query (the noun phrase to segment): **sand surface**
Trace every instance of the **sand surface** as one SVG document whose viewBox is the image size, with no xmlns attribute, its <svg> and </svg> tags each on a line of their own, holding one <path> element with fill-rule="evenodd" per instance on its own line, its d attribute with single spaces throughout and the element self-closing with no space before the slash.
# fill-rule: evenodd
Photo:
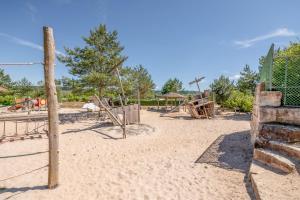
<svg viewBox="0 0 300 200">
<path fill-rule="evenodd" d="M 92 120 L 64 124 L 60 125 L 60 186 L 53 190 L 46 189 L 47 181 L 48 143 L 47 138 L 4 143 L 0 145 L 0 199 L 20 199 L 24 200 L 31 199 L 81 199 L 170 199 L 250 199 L 245 182 L 245 171 L 223 168 L 209 164 L 196 162 L 202 153 L 220 136 L 224 134 L 228 135 L 248 131 L 250 128 L 248 119 L 241 116 L 220 116 L 211 120 L 193 120 L 186 114 L 182 113 L 180 117 L 175 116 L 167 117 L 160 117 L 158 112 L 142 111 L 141 117 L 143 125 L 132 125 L 128 127 L 128 139 L 121 139 L 123 133 L 119 127 L 113 127 L 109 124 Z M 230 155 L 225 158 L 230 160 Z"/>
</svg>

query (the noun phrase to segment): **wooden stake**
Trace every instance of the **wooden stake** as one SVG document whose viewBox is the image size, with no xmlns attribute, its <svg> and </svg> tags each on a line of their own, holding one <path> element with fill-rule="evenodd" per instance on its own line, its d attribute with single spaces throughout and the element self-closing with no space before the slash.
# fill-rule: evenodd
<svg viewBox="0 0 300 200">
<path fill-rule="evenodd" d="M 126 137 L 126 112 L 123 108 L 123 127 L 122 125 L 123 133 L 123 139 L 127 138 Z"/>
<path fill-rule="evenodd" d="M 140 92 L 138 88 L 138 124 L 140 124 L 140 112 L 141 108 L 140 97 Z"/>
<path fill-rule="evenodd" d="M 55 46 L 53 34 L 53 29 L 49 27 L 43 27 L 44 39 L 44 66 L 45 84 L 45 88 L 47 96 L 48 110 L 48 126 L 49 134 L 48 132 L 49 140 L 49 155 L 48 178 L 48 188 L 50 189 L 54 188 L 58 185 L 59 159 L 59 133 L 58 126 L 59 122 L 58 111 L 58 104 L 56 87 L 55 82 L 54 61 L 55 63 Z"/>
</svg>

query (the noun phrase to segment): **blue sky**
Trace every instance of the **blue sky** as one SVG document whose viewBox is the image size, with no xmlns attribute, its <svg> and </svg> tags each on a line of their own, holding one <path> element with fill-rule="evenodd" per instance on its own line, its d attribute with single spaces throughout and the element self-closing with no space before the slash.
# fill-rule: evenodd
<svg viewBox="0 0 300 200">
<path fill-rule="evenodd" d="M 261 55 L 265 55 L 272 42 L 278 47 L 284 47 L 291 41 L 299 41 L 300 26 L 299 22 L 300 16 L 300 1 L 294 0 L 229 0 L 225 1 L 209 0 L 125 0 L 121 1 L 113 0 L 50 0 L 46 1 L 38 0 L 2 0 L 0 8 L 0 63 L 7 62 L 42 61 L 43 53 L 41 49 L 42 41 L 42 26 L 48 25 L 54 28 L 56 43 L 57 53 L 64 53 L 63 46 L 72 47 L 85 45 L 80 36 L 87 36 L 90 29 L 102 23 L 106 24 L 110 30 L 118 30 L 120 43 L 125 47 L 124 54 L 129 57 L 125 64 L 131 66 L 142 64 L 148 69 L 159 90 L 167 79 L 176 77 L 183 81 L 185 90 L 197 89 L 187 83 L 197 76 L 207 76 L 201 85 L 202 89 L 206 88 L 212 80 L 223 74 L 235 79 L 244 65 L 248 64 L 256 71 L 258 64 L 258 59 Z M 42 66 L 37 65 L 32 67 L 4 67 L 5 71 L 10 74 L 13 79 L 27 78 L 33 82 L 43 79 Z M 57 78 L 68 76 L 68 70 L 63 64 L 57 63 L 56 74 Z"/>
</svg>

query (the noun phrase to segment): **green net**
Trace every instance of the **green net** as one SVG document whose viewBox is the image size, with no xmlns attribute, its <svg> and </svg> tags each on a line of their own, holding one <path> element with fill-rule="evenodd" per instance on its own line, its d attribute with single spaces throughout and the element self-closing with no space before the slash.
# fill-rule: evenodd
<svg viewBox="0 0 300 200">
<path fill-rule="evenodd" d="M 283 93 L 282 104 L 288 106 L 300 106 L 300 56 L 288 57 L 279 57 L 279 56 L 274 58 L 273 65 L 272 86 L 273 90 L 281 91 Z"/>
<path fill-rule="evenodd" d="M 264 60 L 263 66 L 260 70 L 260 82 L 266 82 L 266 90 L 281 91 L 283 95 L 282 102 L 283 106 L 300 106 L 300 56 L 274 56 L 274 46 L 273 43 L 267 55 Z"/>
</svg>

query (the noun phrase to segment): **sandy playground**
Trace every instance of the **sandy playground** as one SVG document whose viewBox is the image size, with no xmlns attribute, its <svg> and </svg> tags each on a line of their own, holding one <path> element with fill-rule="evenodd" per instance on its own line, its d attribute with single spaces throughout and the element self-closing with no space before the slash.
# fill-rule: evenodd
<svg viewBox="0 0 300 200">
<path fill-rule="evenodd" d="M 122 130 L 106 122 L 98 122 L 94 120 L 88 120 L 60 125 L 60 186 L 53 190 L 47 190 L 48 139 L 47 138 L 4 143 L 0 145 L 0 199 L 49 199 L 53 200 L 60 199 L 138 199 L 194 199 L 251 199 L 251 193 L 246 176 L 251 159 L 251 151 L 249 141 L 249 116 L 232 114 L 220 115 L 213 119 L 194 120 L 190 118 L 188 114 L 182 112 L 180 116 L 175 115 L 160 117 L 160 112 L 147 111 L 143 110 L 141 114 L 142 125 L 128 125 L 128 139 L 122 139 Z"/>
</svg>

